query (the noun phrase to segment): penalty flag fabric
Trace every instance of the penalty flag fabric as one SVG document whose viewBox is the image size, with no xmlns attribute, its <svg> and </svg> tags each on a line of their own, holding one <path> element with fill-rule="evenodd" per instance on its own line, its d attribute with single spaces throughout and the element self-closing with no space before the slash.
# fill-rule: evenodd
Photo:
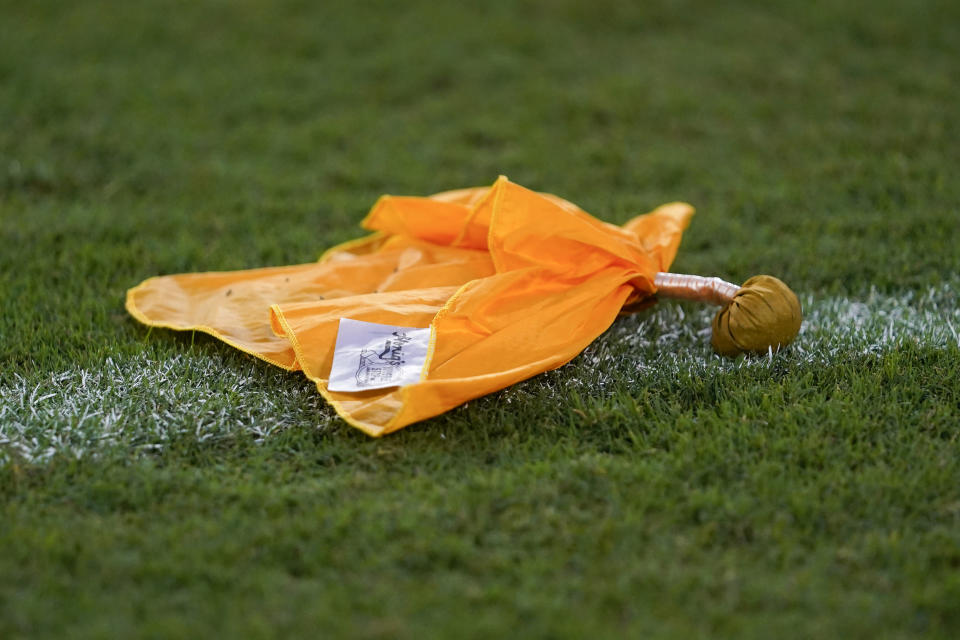
<svg viewBox="0 0 960 640">
<path fill-rule="evenodd" d="M 173 275 L 150 278 L 127 292 L 126 309 L 139 321 L 149 326 L 206 332 L 243 351 L 288 370 L 301 370 L 347 422 L 372 436 L 381 436 L 568 362 L 608 328 L 625 307 L 632 308 L 655 294 L 654 277 L 672 263 L 694 208 L 684 203 L 668 203 L 619 227 L 595 219 L 575 205 L 552 195 L 534 192 L 501 177 L 490 187 L 464 189 L 423 197 L 382 196 L 362 224 L 374 234 L 329 249 L 317 263 L 236 271 Z"/>
</svg>

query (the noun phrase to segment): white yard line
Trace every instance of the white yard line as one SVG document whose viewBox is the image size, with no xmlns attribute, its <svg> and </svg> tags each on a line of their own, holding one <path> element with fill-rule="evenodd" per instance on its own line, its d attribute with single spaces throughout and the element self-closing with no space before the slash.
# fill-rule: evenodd
<svg viewBox="0 0 960 640">
<path fill-rule="evenodd" d="M 29 382 L 21 378 L 0 388 L 0 466 L 15 457 L 39 463 L 59 453 L 80 457 L 109 446 L 150 449 L 162 448 L 172 437 L 192 432 L 199 441 L 245 432 L 261 439 L 290 426 L 316 427 L 333 420 L 333 413 L 304 378 L 260 364 L 187 353 L 160 362 L 141 356 L 120 362 L 109 358 L 99 370 L 71 369 Z M 688 374 L 714 376 L 735 368 L 825 364 L 856 357 L 878 357 L 909 342 L 933 348 L 959 347 L 960 310 L 954 285 L 946 284 L 919 295 L 887 296 L 874 292 L 859 300 L 840 298 L 802 299 L 806 316 L 800 337 L 787 353 L 758 358 L 722 359 L 709 350 L 710 310 L 666 302 L 649 311 L 619 321 L 570 366 L 539 380 L 560 395 L 576 388 L 581 394 L 599 394 L 619 383 L 646 385 Z M 513 394 L 508 391 L 502 399 L 511 403 Z"/>
<path fill-rule="evenodd" d="M 12 384 L 0 387 L 0 465 L 15 457 L 38 463 L 60 452 L 79 458 L 106 446 L 121 444 L 131 448 L 159 449 L 173 437 L 190 432 L 200 441 L 246 432 L 259 439 L 293 425 L 315 426 L 327 423 L 334 414 L 305 378 L 297 378 L 282 370 L 274 370 L 258 362 L 227 363 L 220 357 L 183 354 L 159 362 L 143 356 L 120 362 L 110 358 L 96 371 L 78 368 L 56 373 L 37 383 L 17 378 Z M 263 389 L 272 376 L 284 377 L 283 384 L 270 384 L 270 390 Z"/>
<path fill-rule="evenodd" d="M 867 357 L 878 357 L 911 343 L 935 349 L 959 347 L 960 308 L 957 297 L 960 284 L 948 282 L 919 294 L 908 292 L 898 297 L 872 291 L 861 299 L 834 297 L 818 299 L 803 295 L 804 323 L 799 337 L 786 352 L 759 357 L 729 359 L 715 355 L 709 346 L 712 316 L 716 308 L 665 301 L 652 310 L 621 319 L 568 367 L 574 369 L 573 375 L 559 374 L 558 379 L 544 383 L 561 387 L 555 392 L 576 391 L 582 395 L 602 395 L 617 387 L 641 388 L 662 383 L 666 380 L 704 379 L 718 376 L 735 369 L 825 365 Z"/>
</svg>

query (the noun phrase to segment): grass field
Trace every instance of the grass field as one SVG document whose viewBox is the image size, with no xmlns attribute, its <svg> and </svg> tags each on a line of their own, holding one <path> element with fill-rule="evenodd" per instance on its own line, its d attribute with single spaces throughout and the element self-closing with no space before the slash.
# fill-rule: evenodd
<svg viewBox="0 0 960 640">
<path fill-rule="evenodd" d="M 477 3 L 473 9 L 438 2 L 0 2 L 0 637 L 678 637 L 957 637 L 960 633 L 960 135 L 960 5 L 954 2 L 609 2 L 538 1 Z M 150 275 L 308 262 L 332 244 L 360 235 L 357 224 L 380 193 L 417 194 L 492 182 L 501 172 L 522 185 L 563 195 L 604 220 L 620 223 L 667 200 L 685 199 L 699 208 L 673 269 L 742 281 L 755 273 L 775 273 L 793 286 L 803 300 L 807 321 L 796 345 L 774 356 L 721 360 L 709 351 L 709 310 L 672 302 L 621 320 L 571 364 L 377 441 L 340 422 L 307 380 L 252 359 L 204 336 L 144 329 L 123 312 L 124 291 Z"/>
</svg>

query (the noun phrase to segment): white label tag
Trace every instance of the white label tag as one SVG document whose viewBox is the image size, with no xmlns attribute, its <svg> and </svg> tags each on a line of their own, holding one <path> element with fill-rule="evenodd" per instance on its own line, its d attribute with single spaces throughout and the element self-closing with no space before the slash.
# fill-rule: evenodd
<svg viewBox="0 0 960 640">
<path fill-rule="evenodd" d="M 340 392 L 353 392 L 407 385 L 419 381 L 425 364 L 431 333 L 430 328 L 414 328 L 394 326 L 340 318 L 328 390 Z"/>
</svg>

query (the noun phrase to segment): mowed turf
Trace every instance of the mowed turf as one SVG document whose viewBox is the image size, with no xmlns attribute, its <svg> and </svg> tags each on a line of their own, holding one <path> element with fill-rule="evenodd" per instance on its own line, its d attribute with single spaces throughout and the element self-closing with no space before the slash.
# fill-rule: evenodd
<svg viewBox="0 0 960 640">
<path fill-rule="evenodd" d="M 956 637 L 960 632 L 960 235 L 960 10 L 955 2 L 483 2 L 470 9 L 440 2 L 0 2 L 0 637 L 776 637 Z M 357 224 L 380 193 L 417 194 L 492 182 L 500 172 L 523 185 L 565 196 L 604 220 L 620 223 L 665 201 L 683 199 L 699 208 L 673 268 L 740 281 L 759 272 L 779 275 L 799 292 L 809 316 L 796 346 L 773 356 L 721 361 L 708 350 L 708 311 L 672 302 L 624 319 L 569 365 L 377 441 L 338 420 L 303 377 L 274 369 L 204 336 L 144 329 L 123 312 L 124 291 L 150 275 L 309 262 L 332 244 L 360 235 Z"/>
</svg>

